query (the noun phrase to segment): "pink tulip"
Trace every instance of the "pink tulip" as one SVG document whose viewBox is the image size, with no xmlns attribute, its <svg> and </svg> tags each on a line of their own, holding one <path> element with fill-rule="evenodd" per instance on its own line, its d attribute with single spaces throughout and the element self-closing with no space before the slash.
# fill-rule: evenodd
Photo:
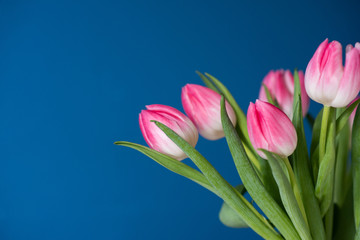
<svg viewBox="0 0 360 240">
<path fill-rule="evenodd" d="M 248 131 L 251 143 L 261 157 L 266 158 L 265 154 L 258 149 L 264 149 L 282 156 L 287 157 L 293 153 L 297 145 L 297 136 L 296 131 L 292 123 L 285 113 L 278 108 L 271 104 L 257 99 L 256 104 L 250 103 L 247 114 L 247 119 Z"/>
<path fill-rule="evenodd" d="M 185 112 L 196 126 L 200 134 L 205 138 L 210 140 L 214 140 L 219 139 L 225 136 L 223 130 L 221 121 L 220 108 L 221 95 L 216 92 L 206 87 L 198 85 L 192 84 L 188 84 L 182 88 L 182 96 L 181 94 L 183 109 L 184 107 Z M 226 101 L 226 107 L 227 113 L 234 126 L 236 123 L 236 117 L 234 112 L 231 106 Z"/>
<path fill-rule="evenodd" d="M 150 148 L 158 151 L 174 158 L 178 160 L 182 160 L 187 157 L 183 151 L 156 126 L 154 122 L 151 122 L 151 120 L 155 120 L 162 123 L 177 133 L 181 137 L 189 143 L 190 143 L 194 148 L 198 140 L 198 132 L 196 128 L 188 117 L 176 109 L 169 106 L 155 104 L 146 106 L 147 110 L 142 110 L 139 116 L 139 120 L 140 128 L 145 139 Z"/>
<path fill-rule="evenodd" d="M 359 43 L 356 44 L 354 49 L 351 45 L 346 47 L 346 55 L 345 68 L 342 64 L 342 45 L 336 41 L 329 43 L 327 38 L 325 41 L 321 43 L 308 65 L 305 74 L 305 84 L 306 90 L 310 98 L 317 102 L 321 103 L 327 106 L 338 107 L 345 107 L 357 96 L 360 90 L 360 48 Z"/>
<path fill-rule="evenodd" d="M 266 75 L 261 86 L 259 95 L 259 99 L 267 102 L 267 98 L 265 89 L 263 85 L 267 87 L 273 99 L 275 99 L 279 105 L 280 109 L 284 111 L 290 119 L 292 119 L 293 113 L 294 86 L 294 79 L 292 73 L 288 70 L 285 71 L 281 69 L 282 70 L 271 71 Z M 304 75 L 302 71 L 298 72 L 301 91 L 302 106 L 303 116 L 307 114 L 309 108 L 310 100 L 306 93 L 305 89 L 304 80 Z"/>
</svg>

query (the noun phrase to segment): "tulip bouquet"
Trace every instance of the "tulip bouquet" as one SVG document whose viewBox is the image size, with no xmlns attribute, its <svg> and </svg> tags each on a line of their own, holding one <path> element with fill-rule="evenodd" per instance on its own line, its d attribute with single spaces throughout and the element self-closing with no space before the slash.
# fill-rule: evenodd
<svg viewBox="0 0 360 240">
<path fill-rule="evenodd" d="M 166 168 L 195 182 L 222 198 L 224 202 L 219 215 L 221 222 L 230 227 L 249 227 L 265 239 L 309 240 L 338 239 L 353 239 L 360 240 L 360 108 L 356 109 L 360 101 L 357 97 L 360 89 L 360 44 L 346 46 L 345 67 L 342 63 L 342 45 L 336 41 L 330 42 L 326 39 L 318 48 L 309 63 L 305 72 L 284 70 L 272 71 L 264 78 L 258 100 L 254 103 L 250 103 L 246 117 L 229 91 L 220 81 L 211 75 L 198 73 L 206 86 L 188 84 L 182 90 L 181 98 L 186 115 L 171 107 L 163 105 L 149 105 L 139 115 L 140 128 L 146 141 L 150 148 L 138 144 L 121 141 L 114 143 L 138 150 Z M 242 184 L 237 186 L 231 186 L 224 178 L 195 147 L 198 140 L 198 133 L 206 139 L 213 140 L 225 137 Z M 312 118 L 308 113 L 310 98 L 324 106 L 316 118 Z M 307 144 L 304 131 L 304 118 L 308 121 L 312 131 L 311 144 Z M 188 156 L 198 169 L 189 166 L 181 161 Z M 249 201 L 243 196 L 247 192 L 253 201 Z"/>
</svg>

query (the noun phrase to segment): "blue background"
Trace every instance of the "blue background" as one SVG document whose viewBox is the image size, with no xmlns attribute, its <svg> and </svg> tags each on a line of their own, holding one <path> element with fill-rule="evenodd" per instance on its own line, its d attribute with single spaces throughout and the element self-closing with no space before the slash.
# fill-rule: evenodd
<svg viewBox="0 0 360 240">
<path fill-rule="evenodd" d="M 246 110 L 249 102 L 256 100 L 261 80 L 269 70 L 281 68 L 305 68 L 316 48 L 326 37 L 340 41 L 344 45 L 360 41 L 359 20 L 360 1 L 305 1 L 261 1 L 35 1 L 0 1 L 0 155 L 0 239 L 230 239 L 260 239 L 250 229 L 228 229 L 220 223 L 217 216 L 222 201 L 194 183 L 170 172 L 136 151 L 113 145 L 115 140 L 125 140 L 145 144 L 138 126 L 138 114 L 145 104 L 161 103 L 181 109 L 180 90 L 187 83 L 201 83 L 194 70 L 210 72 L 224 82 L 231 90 L 242 108 Z M 197 147 L 232 184 L 240 183 L 224 140 L 210 142 L 201 138 Z M 320 107 L 312 102 L 311 111 L 315 112 Z"/>
</svg>

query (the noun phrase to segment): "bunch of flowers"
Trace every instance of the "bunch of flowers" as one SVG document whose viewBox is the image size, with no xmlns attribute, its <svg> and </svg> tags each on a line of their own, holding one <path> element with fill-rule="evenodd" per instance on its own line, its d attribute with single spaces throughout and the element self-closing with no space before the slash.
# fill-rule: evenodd
<svg viewBox="0 0 360 240">
<path fill-rule="evenodd" d="M 345 67 L 342 63 L 342 45 L 336 41 L 330 42 L 326 39 L 318 48 L 308 64 L 305 73 L 295 70 L 293 74 L 288 70 L 271 71 L 264 79 L 260 90 L 259 99 L 249 105 L 246 117 L 229 91 L 220 81 L 211 75 L 198 73 L 206 86 L 187 84 L 182 90 L 181 99 L 186 115 L 174 108 L 163 105 L 149 105 L 139 115 L 140 128 L 146 141 L 150 148 L 138 144 L 121 141 L 114 143 L 138 150 L 166 168 L 199 184 L 224 200 L 219 216 L 221 221 L 229 227 L 249 227 L 265 239 L 283 239 L 294 240 L 353 239 L 360 240 L 360 110 L 356 108 L 360 101 L 358 97 L 360 86 L 360 44 L 346 46 L 346 54 Z M 234 187 L 228 183 L 203 155 L 195 149 L 199 134 L 212 141 L 225 136 L 242 184 Z M 323 104 L 323 108 L 314 120 L 308 113 L 310 99 Z M 304 131 L 304 118 L 308 120 L 312 130 L 312 138 L 309 152 Z M 189 157 L 199 169 L 194 169 L 180 160 Z M 243 195 L 248 192 L 253 201 L 249 202 Z M 254 207 L 253 202 L 261 209 L 261 213 Z"/>
</svg>

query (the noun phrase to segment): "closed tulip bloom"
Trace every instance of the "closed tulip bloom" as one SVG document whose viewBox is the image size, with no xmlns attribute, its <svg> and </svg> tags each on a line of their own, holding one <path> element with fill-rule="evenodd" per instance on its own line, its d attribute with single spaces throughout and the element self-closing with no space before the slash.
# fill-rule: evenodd
<svg viewBox="0 0 360 240">
<path fill-rule="evenodd" d="M 346 47 L 346 53 L 345 68 L 342 64 L 342 47 L 340 43 L 336 41 L 330 42 L 330 44 L 327 39 L 322 43 L 321 43 L 308 65 L 305 74 L 305 85 L 307 93 L 313 100 L 327 106 L 338 107 L 345 107 L 358 95 L 360 88 L 360 47 L 358 43 L 353 48 L 351 45 Z"/>
<path fill-rule="evenodd" d="M 291 155 L 294 151 L 297 145 L 297 136 L 296 131 L 292 123 L 285 113 L 278 108 L 271 104 L 260 100 L 258 100 L 254 103 L 250 103 L 247 114 L 247 121 L 249 137 L 253 146 L 261 157 L 266 159 L 266 155 L 258 149 L 264 149 L 270 152 L 272 152 L 284 157 Z"/>
<path fill-rule="evenodd" d="M 220 107 L 221 96 L 216 92 L 206 87 L 199 85 L 192 84 L 188 84 L 182 88 L 182 104 L 185 112 L 196 126 L 200 134 L 205 138 L 210 140 L 214 140 L 219 139 L 225 136 L 221 122 Z M 236 117 L 234 112 L 231 106 L 226 101 L 226 110 L 229 117 L 233 125 L 237 124 L 236 123 Z"/>
<path fill-rule="evenodd" d="M 290 119 L 292 119 L 293 113 L 294 88 L 294 78 L 290 70 L 285 71 L 281 69 L 282 70 L 271 71 L 266 75 L 263 81 L 261 86 L 259 95 L 259 99 L 263 101 L 268 102 L 265 89 L 263 85 L 265 85 L 268 89 L 272 98 L 276 100 L 281 110 L 285 112 Z M 299 71 L 298 73 L 301 91 L 302 106 L 303 116 L 308 112 L 310 101 L 305 89 L 304 79 L 304 75 L 302 71 Z"/>
<path fill-rule="evenodd" d="M 185 115 L 176 109 L 169 106 L 155 104 L 146 106 L 147 110 L 142 110 L 139 116 L 139 122 L 141 130 L 145 140 L 149 146 L 151 148 L 174 158 L 178 160 L 182 160 L 187 157 L 185 153 L 170 139 L 166 135 L 165 133 L 156 126 L 154 122 L 151 122 L 151 120 L 155 120 L 165 125 L 177 133 L 181 137 L 189 143 L 190 143 L 194 148 L 198 140 L 198 132 L 196 128 L 189 118 Z"/>
</svg>

